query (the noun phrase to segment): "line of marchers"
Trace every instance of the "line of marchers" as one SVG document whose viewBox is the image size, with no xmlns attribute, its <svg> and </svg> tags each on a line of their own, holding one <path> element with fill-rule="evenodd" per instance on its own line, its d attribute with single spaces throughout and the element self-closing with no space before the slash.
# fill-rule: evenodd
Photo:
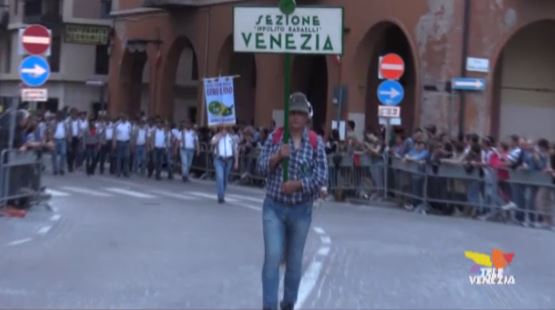
<svg viewBox="0 0 555 310">
<path fill-rule="evenodd" d="M 281 50 L 283 49 L 293 51 L 297 50 L 308 51 L 333 51 L 334 47 L 331 39 L 329 35 L 325 35 L 306 33 L 282 33 L 274 34 L 262 33 L 242 32 L 241 35 L 245 45 L 249 49 L 256 48 L 256 50 Z"/>
</svg>

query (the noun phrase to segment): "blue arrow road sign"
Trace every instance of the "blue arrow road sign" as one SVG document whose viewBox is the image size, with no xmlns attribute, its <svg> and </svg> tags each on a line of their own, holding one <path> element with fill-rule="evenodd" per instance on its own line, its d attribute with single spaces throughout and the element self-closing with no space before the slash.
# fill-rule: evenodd
<svg viewBox="0 0 555 310">
<path fill-rule="evenodd" d="M 28 86 L 33 87 L 38 87 L 43 85 L 48 79 L 50 75 L 50 69 L 49 65 L 47 61 L 44 57 L 38 56 L 30 56 L 22 60 L 20 67 L 20 77 L 23 82 Z"/>
<path fill-rule="evenodd" d="M 404 98 L 404 88 L 398 81 L 388 80 L 381 83 L 378 88 L 377 93 L 378 98 L 380 102 L 384 105 L 396 106 L 400 104 Z"/>
<path fill-rule="evenodd" d="M 456 90 L 471 91 L 483 91 L 485 88 L 486 83 L 484 79 L 474 78 L 453 78 L 452 81 L 452 89 Z"/>
</svg>

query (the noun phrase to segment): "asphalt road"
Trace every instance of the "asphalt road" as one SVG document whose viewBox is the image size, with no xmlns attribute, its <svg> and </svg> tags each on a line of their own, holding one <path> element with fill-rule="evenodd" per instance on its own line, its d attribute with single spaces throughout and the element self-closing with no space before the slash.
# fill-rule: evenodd
<svg viewBox="0 0 555 310">
<path fill-rule="evenodd" d="M 260 272 L 263 256 L 261 217 L 262 190 L 231 186 L 226 205 L 217 205 L 214 183 L 201 181 L 186 184 L 164 180 L 159 182 L 138 177 L 120 179 L 107 176 L 87 177 L 79 173 L 62 177 L 47 177 L 45 181 L 52 195 L 52 213 L 43 208 L 34 208 L 25 219 L 0 219 L 0 309 L 62 309 L 135 308 L 170 309 L 259 309 L 261 304 Z M 419 215 L 392 208 L 365 207 L 327 202 L 316 210 L 305 254 L 304 271 L 298 307 L 309 309 L 555 309 L 555 236 L 553 232 L 458 218 Z M 505 272 L 515 276 L 516 284 L 512 286 L 472 286 L 468 278 L 472 264 L 463 254 L 468 250 L 489 253 L 494 248 L 516 253 L 513 262 Z"/>
</svg>

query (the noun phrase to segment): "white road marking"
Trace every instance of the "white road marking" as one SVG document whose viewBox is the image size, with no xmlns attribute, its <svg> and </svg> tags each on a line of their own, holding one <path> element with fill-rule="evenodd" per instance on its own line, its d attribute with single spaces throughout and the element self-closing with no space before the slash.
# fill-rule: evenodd
<svg viewBox="0 0 555 310">
<path fill-rule="evenodd" d="M 52 227 L 53 226 L 44 226 L 39 229 L 38 234 L 44 235 L 48 233 Z"/>
<path fill-rule="evenodd" d="M 160 195 L 166 196 L 171 198 L 175 198 L 185 200 L 198 200 L 198 198 L 193 197 L 182 194 L 175 193 L 159 190 L 150 190 L 150 192 Z"/>
<path fill-rule="evenodd" d="M 29 295 L 29 292 L 24 290 L 23 290 L 0 288 L 0 294 L 3 295 L 9 295 L 18 296 Z"/>
<path fill-rule="evenodd" d="M 190 194 L 198 197 L 212 199 L 217 199 L 217 195 L 215 194 L 208 194 L 200 192 L 196 192 L 190 191 L 192 192 L 187 192 Z"/>
<path fill-rule="evenodd" d="M 331 243 L 331 238 L 327 236 L 321 236 L 320 238 L 322 243 L 326 245 L 330 245 Z"/>
<path fill-rule="evenodd" d="M 9 243 L 8 242 L 8 246 L 13 246 L 22 244 L 28 242 L 32 241 L 32 239 L 30 238 L 23 238 L 25 239 L 16 240 Z"/>
<path fill-rule="evenodd" d="M 157 197 L 150 195 L 133 191 L 120 188 L 105 188 L 106 190 L 114 193 L 121 194 L 129 196 L 136 198 L 149 199 L 153 199 Z"/>
<path fill-rule="evenodd" d="M 94 190 L 76 187 L 69 186 L 65 186 L 60 188 L 72 192 L 89 195 L 97 197 L 113 197 L 113 195 L 98 191 Z"/>
<path fill-rule="evenodd" d="M 236 206 L 250 209 L 256 211 L 262 211 L 262 208 L 260 207 L 255 206 L 248 204 L 240 202 L 236 202 L 238 203 L 233 203 L 234 206 Z"/>
<path fill-rule="evenodd" d="M 56 214 L 54 215 L 49 219 L 52 221 L 56 221 L 60 220 L 61 216 L 62 215 Z"/>
<path fill-rule="evenodd" d="M 190 193 L 192 195 L 197 196 L 203 198 L 212 199 L 216 199 L 218 195 L 214 194 L 209 194 L 201 192 L 187 192 Z M 225 200 L 231 202 L 240 202 L 236 199 L 226 197 Z"/>
<path fill-rule="evenodd" d="M 314 227 L 313 230 L 317 233 L 321 235 L 324 235 L 325 233 L 325 231 L 320 227 Z"/>
<path fill-rule="evenodd" d="M 294 308 L 297 309 L 302 309 L 304 303 L 307 299 L 314 288 L 319 278 L 322 268 L 323 264 L 319 261 L 313 260 L 307 270 L 303 275 L 301 281 L 299 289 L 298 298 Z"/>
<path fill-rule="evenodd" d="M 67 197 L 71 195 L 69 194 L 64 192 L 58 191 L 51 189 L 46 189 L 46 193 L 49 194 L 54 197 Z"/>
<path fill-rule="evenodd" d="M 327 236 L 323 228 L 319 227 L 314 227 L 313 230 L 320 235 L 320 239 L 323 245 L 320 247 L 305 273 L 302 276 L 302 277 L 299 289 L 298 298 L 294 308 L 297 309 L 301 309 L 309 296 L 315 288 L 323 268 L 323 258 L 327 257 L 330 252 L 331 238 Z"/>
<path fill-rule="evenodd" d="M 264 199 L 251 197 L 241 195 L 233 194 L 229 194 L 228 196 L 241 200 L 245 200 L 253 202 L 262 204 L 264 201 Z"/>
<path fill-rule="evenodd" d="M 321 256 L 326 256 L 328 255 L 330 251 L 330 247 L 323 247 L 318 250 L 317 254 Z"/>
</svg>

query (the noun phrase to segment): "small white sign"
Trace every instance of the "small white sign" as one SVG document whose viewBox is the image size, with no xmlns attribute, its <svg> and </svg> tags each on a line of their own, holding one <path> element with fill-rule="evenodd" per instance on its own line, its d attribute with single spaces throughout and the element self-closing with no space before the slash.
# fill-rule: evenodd
<svg viewBox="0 0 555 310">
<path fill-rule="evenodd" d="M 48 101 L 48 90 L 45 88 L 23 88 L 25 89 L 21 89 L 21 100 L 25 102 L 44 102 Z"/>
<path fill-rule="evenodd" d="M 276 7 L 249 7 L 235 6 L 234 11 L 234 52 L 241 52 L 311 54 L 330 54 L 339 55 L 343 54 L 343 8 L 337 7 L 298 7 L 291 15 L 285 15 Z"/>
<path fill-rule="evenodd" d="M 489 67 L 490 63 L 489 59 L 485 58 L 480 58 L 468 57 L 467 60 L 466 65 L 466 69 L 467 71 L 488 73 L 490 71 Z"/>
<path fill-rule="evenodd" d="M 387 125 L 396 126 L 401 126 L 402 124 L 401 118 L 379 118 L 379 123 L 380 125 L 389 126 Z"/>
<path fill-rule="evenodd" d="M 388 118 L 399 118 L 401 114 L 401 108 L 397 106 L 384 106 L 380 105 L 379 108 L 378 115 L 379 117 Z"/>
</svg>

